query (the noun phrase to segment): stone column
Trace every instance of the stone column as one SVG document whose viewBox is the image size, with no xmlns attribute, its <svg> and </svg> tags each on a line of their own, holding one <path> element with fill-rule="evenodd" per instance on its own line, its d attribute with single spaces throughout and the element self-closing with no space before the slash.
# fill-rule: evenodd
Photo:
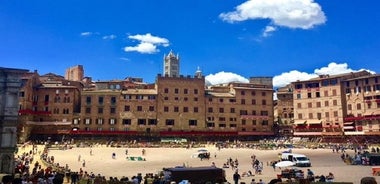
<svg viewBox="0 0 380 184">
<path fill-rule="evenodd" d="M 27 70 L 4 68 L 0 67 L 0 173 L 10 174 L 14 174 L 15 169 L 14 160 L 14 154 L 17 147 L 17 136 L 18 114 L 18 94 L 21 87 L 21 76 L 28 71 Z"/>
</svg>

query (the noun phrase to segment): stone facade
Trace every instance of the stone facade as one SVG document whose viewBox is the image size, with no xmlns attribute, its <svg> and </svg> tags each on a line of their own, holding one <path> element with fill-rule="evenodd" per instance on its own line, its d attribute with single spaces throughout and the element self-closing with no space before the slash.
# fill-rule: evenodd
<svg viewBox="0 0 380 184">
<path fill-rule="evenodd" d="M 14 174 L 14 154 L 16 150 L 17 137 L 18 115 L 18 100 L 19 90 L 22 84 L 21 77 L 27 70 L 4 68 L 0 68 L 0 132 L 0 173 Z"/>
<path fill-rule="evenodd" d="M 297 81 L 292 83 L 294 90 L 293 94 L 294 112 L 294 125 L 295 123 L 294 135 L 300 136 L 305 135 L 344 135 L 345 131 L 343 128 L 344 122 L 344 118 L 347 117 L 347 112 L 346 108 L 347 104 L 346 94 L 343 87 L 346 81 L 353 79 L 364 77 L 370 77 L 371 73 L 364 71 L 359 72 L 342 74 L 338 75 L 322 75 L 316 78 L 305 81 Z"/>
</svg>

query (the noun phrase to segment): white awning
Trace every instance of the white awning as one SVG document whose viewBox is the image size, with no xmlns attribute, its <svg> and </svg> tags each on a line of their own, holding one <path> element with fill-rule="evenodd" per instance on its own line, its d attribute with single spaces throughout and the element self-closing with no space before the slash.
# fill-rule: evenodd
<svg viewBox="0 0 380 184">
<path fill-rule="evenodd" d="M 345 126 L 348 125 L 353 125 L 354 122 L 345 122 L 344 124 Z"/>
<path fill-rule="evenodd" d="M 318 119 L 309 119 L 305 122 L 308 124 L 321 124 L 322 122 L 322 120 Z"/>
<path fill-rule="evenodd" d="M 343 129 L 354 129 L 354 126 L 344 126 Z"/>
<path fill-rule="evenodd" d="M 294 124 L 298 125 L 299 124 L 306 124 L 306 120 L 296 120 L 295 119 Z"/>
</svg>

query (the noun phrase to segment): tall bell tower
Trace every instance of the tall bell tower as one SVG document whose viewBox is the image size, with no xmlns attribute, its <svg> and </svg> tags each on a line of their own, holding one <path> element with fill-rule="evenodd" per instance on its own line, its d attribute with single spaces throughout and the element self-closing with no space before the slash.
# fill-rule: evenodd
<svg viewBox="0 0 380 184">
<path fill-rule="evenodd" d="M 164 76 L 173 77 L 178 77 L 180 76 L 179 72 L 180 66 L 180 61 L 178 53 L 177 56 L 171 51 L 170 52 L 166 57 L 164 54 Z"/>
</svg>

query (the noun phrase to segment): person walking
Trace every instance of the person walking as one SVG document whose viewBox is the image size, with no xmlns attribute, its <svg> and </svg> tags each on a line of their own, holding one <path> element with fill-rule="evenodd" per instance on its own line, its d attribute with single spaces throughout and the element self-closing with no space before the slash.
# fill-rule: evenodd
<svg viewBox="0 0 380 184">
<path fill-rule="evenodd" d="M 239 173 L 238 172 L 237 170 L 233 175 L 234 184 L 238 184 L 240 179 L 241 178 Z"/>
</svg>

